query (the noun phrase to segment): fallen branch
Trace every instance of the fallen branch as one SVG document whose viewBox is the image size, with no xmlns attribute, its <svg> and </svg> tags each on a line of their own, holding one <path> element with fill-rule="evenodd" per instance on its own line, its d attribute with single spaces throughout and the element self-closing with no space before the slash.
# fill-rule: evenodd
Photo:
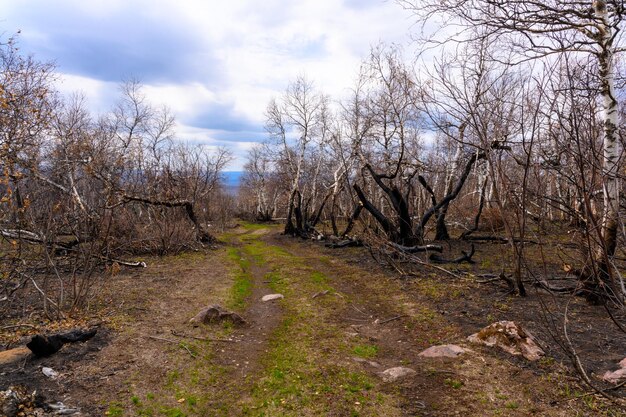
<svg viewBox="0 0 626 417">
<path fill-rule="evenodd" d="M 325 290 L 320 292 L 315 293 L 312 297 L 312 299 L 314 299 L 321 296 L 327 295 L 329 292 L 329 290 Z"/>
<path fill-rule="evenodd" d="M 401 245 L 393 242 L 389 242 L 392 247 L 404 253 L 414 253 L 431 251 L 440 252 L 440 254 L 443 250 L 443 247 L 440 245 L 429 244 L 425 245 L 407 246 Z"/>
<path fill-rule="evenodd" d="M 505 244 L 510 243 L 510 239 L 498 236 L 466 236 L 462 238 L 463 240 L 481 242 L 481 241 L 490 242 L 500 243 Z M 523 243 L 538 244 L 539 242 L 529 239 L 524 239 L 514 238 L 513 241 L 517 243 Z"/>
<path fill-rule="evenodd" d="M 381 325 L 392 321 L 398 320 L 405 317 L 408 317 L 408 315 L 404 314 L 405 315 L 400 315 L 381 321 L 380 320 L 377 324 Z"/>
<path fill-rule="evenodd" d="M 117 264 L 129 267 L 135 267 L 146 268 L 147 266 L 146 262 L 140 261 L 136 262 L 119 260 L 119 259 L 110 258 L 102 256 L 98 256 L 99 259 L 103 260 L 112 264 L 117 263 Z"/>
<path fill-rule="evenodd" d="M 328 243 L 324 246 L 335 249 L 336 248 L 355 247 L 359 247 L 363 246 L 363 242 L 359 240 L 356 240 L 348 239 L 343 241 Z"/>
<path fill-rule="evenodd" d="M 13 324 L 15 325 L 10 325 L 1 327 L 0 330 L 5 330 L 14 328 L 25 327 L 34 329 L 38 328 L 36 326 L 29 324 Z"/>
<path fill-rule="evenodd" d="M 473 243 L 469 252 L 461 251 L 462 256 L 451 260 L 443 258 L 440 256 L 435 254 L 431 254 L 429 258 L 432 262 L 444 264 L 442 263 L 453 263 L 460 264 L 466 262 L 474 265 L 475 261 L 471 259 L 475 252 L 475 248 Z"/>
<path fill-rule="evenodd" d="M 184 348 L 193 358 L 196 358 L 196 355 L 186 346 L 178 341 L 170 339 L 154 336 L 148 335 L 144 335 L 145 337 L 156 340 L 164 341 L 176 344 L 180 347 Z"/>
<path fill-rule="evenodd" d="M 178 333 L 173 330 L 171 330 L 172 335 L 179 337 L 188 338 L 203 341 L 218 342 L 222 342 L 235 343 L 238 341 L 236 340 L 230 339 L 212 338 L 204 337 L 200 337 Z"/>
</svg>

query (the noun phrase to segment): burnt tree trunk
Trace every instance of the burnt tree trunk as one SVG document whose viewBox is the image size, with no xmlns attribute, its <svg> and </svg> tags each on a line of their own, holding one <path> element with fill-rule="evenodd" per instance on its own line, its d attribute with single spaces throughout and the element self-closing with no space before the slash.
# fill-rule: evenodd
<svg viewBox="0 0 626 417">
<path fill-rule="evenodd" d="M 341 237 L 344 237 L 349 234 L 352 230 L 357 219 L 358 219 L 363 208 L 363 205 L 360 203 L 356 205 L 355 209 L 352 214 L 348 220 L 348 222 L 344 231 L 341 235 Z"/>
<path fill-rule="evenodd" d="M 457 198 L 471 172 L 472 166 L 480 159 L 486 158 L 485 152 L 472 154 L 466 163 L 463 171 L 459 177 L 455 186 L 445 197 L 425 212 L 418 226 L 415 234 L 419 236 L 423 239 L 424 229 L 431 217 L 436 214 L 437 216 L 437 226 L 442 230 L 437 230 L 436 239 L 448 240 L 449 236 L 445 222 L 445 217 L 450 202 Z M 433 204 L 436 200 L 432 190 L 427 184 L 423 177 L 420 177 L 420 183 L 431 193 Z"/>
</svg>

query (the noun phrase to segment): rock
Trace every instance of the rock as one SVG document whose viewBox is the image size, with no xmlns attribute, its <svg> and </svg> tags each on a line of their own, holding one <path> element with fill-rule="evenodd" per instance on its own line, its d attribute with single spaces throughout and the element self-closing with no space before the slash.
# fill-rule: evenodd
<svg viewBox="0 0 626 417">
<path fill-rule="evenodd" d="M 42 373 L 47 377 L 51 379 L 55 379 L 57 378 L 59 374 L 54 369 L 47 367 L 42 367 Z"/>
<path fill-rule="evenodd" d="M 517 356 L 521 355 L 530 361 L 534 361 L 540 359 L 545 354 L 541 348 L 536 344 L 532 336 L 519 325 L 511 321 L 501 321 L 492 324 L 484 328 L 478 332 L 468 337 L 468 341 L 472 343 L 481 344 L 490 347 L 496 346 L 509 353 Z"/>
<path fill-rule="evenodd" d="M 468 350 L 456 345 L 450 344 L 447 345 L 432 346 L 418 354 L 419 357 L 436 358 L 444 357 L 449 358 L 455 358 L 464 353 Z"/>
<path fill-rule="evenodd" d="M 230 320 L 233 324 L 238 325 L 243 325 L 247 322 L 238 314 L 227 310 L 218 305 L 209 305 L 203 309 L 188 322 L 195 324 L 207 324 L 221 322 L 226 320 Z"/>
<path fill-rule="evenodd" d="M 602 379 L 607 382 L 614 384 L 617 384 L 625 380 L 626 380 L 626 368 L 621 368 L 615 371 L 608 371 L 603 375 Z"/>
<path fill-rule="evenodd" d="M 266 302 L 267 302 L 284 298 L 285 297 L 281 294 L 269 294 L 262 297 L 261 301 Z"/>
<path fill-rule="evenodd" d="M 3 351 L 0 352 L 0 365 L 6 365 L 17 362 L 24 359 L 32 353 L 26 346 L 20 347 Z"/>
<path fill-rule="evenodd" d="M 416 371 L 412 369 L 404 367 L 396 367 L 385 370 L 381 374 L 384 382 L 394 382 L 400 379 L 416 374 Z"/>
<path fill-rule="evenodd" d="M 626 358 L 619 362 L 620 369 L 613 371 L 608 371 L 603 375 L 602 379 L 607 382 L 614 384 L 617 384 L 621 382 L 626 381 Z"/>
</svg>

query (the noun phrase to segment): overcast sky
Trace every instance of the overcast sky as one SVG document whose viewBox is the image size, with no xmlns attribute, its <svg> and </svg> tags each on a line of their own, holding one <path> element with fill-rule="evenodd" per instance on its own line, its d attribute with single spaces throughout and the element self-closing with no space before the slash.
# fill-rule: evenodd
<svg viewBox="0 0 626 417">
<path fill-rule="evenodd" d="M 106 111 L 117 97 L 120 79 L 138 78 L 146 87 L 145 91 L 154 104 L 168 104 L 176 115 L 178 138 L 213 146 L 228 146 L 238 157 L 229 170 L 240 170 L 247 148 L 264 138 L 264 110 L 269 100 L 283 91 L 289 81 L 302 73 L 314 81 L 317 88 L 335 97 L 343 96 L 353 83 L 361 60 L 368 54 L 370 46 L 382 42 L 408 45 L 412 21 L 410 14 L 393 1 L 373 0 L 90 0 L 0 0 L 0 25 L 5 38 L 20 30 L 19 45 L 21 50 L 45 61 L 54 61 L 63 79 L 59 89 L 65 93 L 83 90 L 93 111 Z"/>
</svg>

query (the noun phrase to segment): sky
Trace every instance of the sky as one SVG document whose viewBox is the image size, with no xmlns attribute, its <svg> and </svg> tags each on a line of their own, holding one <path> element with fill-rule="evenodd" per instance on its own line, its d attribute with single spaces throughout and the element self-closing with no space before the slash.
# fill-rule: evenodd
<svg viewBox="0 0 626 417">
<path fill-rule="evenodd" d="M 20 30 L 18 41 L 22 51 L 42 61 L 54 61 L 61 76 L 58 87 L 64 95 L 82 91 L 94 113 L 108 111 L 119 96 L 119 84 L 123 79 L 135 78 L 141 81 L 148 99 L 156 105 L 166 104 L 177 118 L 177 138 L 211 147 L 224 146 L 233 152 L 235 159 L 227 169 L 236 171 L 242 169 L 247 149 L 267 137 L 264 128 L 264 111 L 271 98 L 279 96 L 290 82 L 300 75 L 306 75 L 318 89 L 336 98 L 343 97 L 354 83 L 362 59 L 366 57 L 371 47 L 382 42 L 409 45 L 413 21 L 411 15 L 392 0 L 262 0 L 0 0 L 0 27 L 5 39 Z"/>
</svg>

